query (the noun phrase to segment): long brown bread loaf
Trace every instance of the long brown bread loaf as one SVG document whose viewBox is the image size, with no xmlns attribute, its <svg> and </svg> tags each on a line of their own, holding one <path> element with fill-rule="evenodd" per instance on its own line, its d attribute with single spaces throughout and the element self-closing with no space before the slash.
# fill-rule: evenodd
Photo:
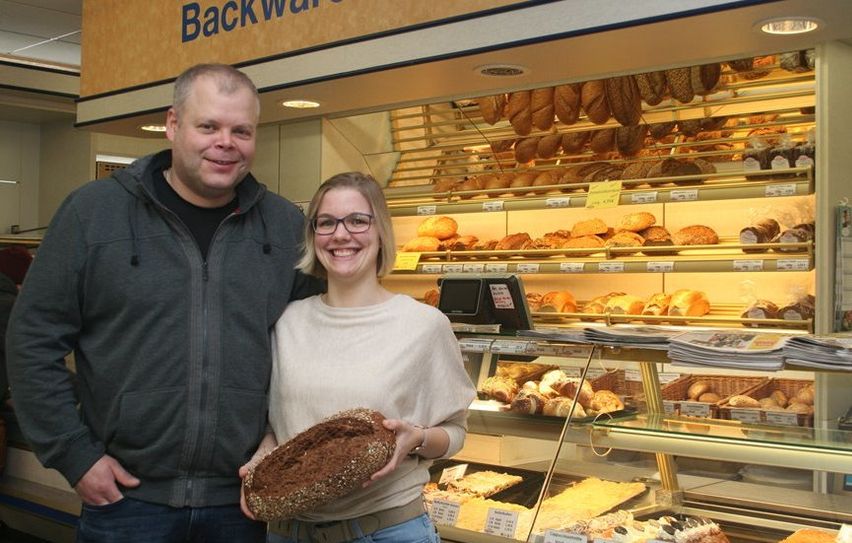
<svg viewBox="0 0 852 543">
<path fill-rule="evenodd" d="M 670 69 L 665 71 L 666 78 L 670 92 L 673 98 L 682 103 L 688 103 L 692 101 L 694 97 L 694 92 L 691 83 L 691 70 L 689 67 Z"/>
<path fill-rule="evenodd" d="M 611 78 L 605 80 L 606 97 L 613 117 L 623 126 L 634 126 L 638 124 L 642 114 L 641 99 L 635 79 L 631 76 L 620 76 Z"/>
<path fill-rule="evenodd" d="M 506 115 L 516 133 L 523 136 L 527 135 L 531 132 L 532 128 L 531 97 L 531 91 L 520 91 L 509 94 L 506 109 Z"/>
<path fill-rule="evenodd" d="M 581 106 L 581 93 L 582 83 L 573 83 L 571 84 L 559 85 L 554 88 L 554 95 L 553 99 L 555 116 L 565 125 L 571 125 L 577 122 L 580 114 Z"/>
<path fill-rule="evenodd" d="M 531 105 L 532 125 L 541 130 L 547 131 L 552 127 L 554 119 L 554 90 L 552 86 L 547 88 L 535 89 L 531 91 Z"/>
<path fill-rule="evenodd" d="M 637 74 L 634 76 L 641 99 L 651 106 L 657 105 L 665 98 L 667 91 L 667 83 L 664 71 L 655 71 L 647 73 Z"/>
<path fill-rule="evenodd" d="M 605 86 L 603 80 L 592 80 L 584 83 L 581 89 L 581 105 L 588 119 L 595 124 L 604 124 L 610 119 L 611 115 L 610 107 L 607 101 Z"/>
</svg>

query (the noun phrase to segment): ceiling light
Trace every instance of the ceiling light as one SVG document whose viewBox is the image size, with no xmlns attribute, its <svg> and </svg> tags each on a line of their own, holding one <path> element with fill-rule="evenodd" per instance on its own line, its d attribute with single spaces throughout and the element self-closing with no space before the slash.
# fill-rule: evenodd
<svg viewBox="0 0 852 543">
<path fill-rule="evenodd" d="M 476 66 L 475 71 L 482 75 L 492 77 L 515 77 L 525 74 L 528 70 L 524 67 L 519 65 L 499 64 L 495 64 L 491 65 Z"/>
<path fill-rule="evenodd" d="M 303 109 L 307 109 L 316 108 L 320 107 L 320 103 L 315 101 L 307 100 L 289 100 L 282 102 L 283 106 L 288 108 Z"/>
<path fill-rule="evenodd" d="M 157 125 L 154 124 L 150 125 L 143 125 L 139 127 L 142 131 L 159 133 L 166 132 L 166 125 Z"/>
<path fill-rule="evenodd" d="M 775 18 L 762 21 L 757 24 L 761 31 L 765 33 L 777 35 L 784 35 L 799 34 L 813 31 L 817 29 L 822 23 L 816 19 L 808 17 L 786 17 L 782 18 Z"/>
</svg>

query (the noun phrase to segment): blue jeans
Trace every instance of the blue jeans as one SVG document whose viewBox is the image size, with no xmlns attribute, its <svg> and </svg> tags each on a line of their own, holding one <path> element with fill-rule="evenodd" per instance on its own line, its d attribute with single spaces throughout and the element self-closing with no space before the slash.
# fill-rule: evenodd
<svg viewBox="0 0 852 543">
<path fill-rule="evenodd" d="M 428 515 L 424 514 L 402 523 L 379 530 L 366 536 L 361 535 L 347 543 L 441 543 L 440 538 Z M 270 532 L 267 537 L 267 543 L 299 543 L 291 537 Z M 356 529 L 356 533 L 361 533 L 356 524 L 352 527 Z"/>
<path fill-rule="evenodd" d="M 125 497 L 117 502 L 101 506 L 83 505 L 77 531 L 77 543 L 261 543 L 265 542 L 266 524 L 250 520 L 242 514 L 239 505 L 218 506 L 194 508 L 178 508 L 145 502 Z"/>
</svg>

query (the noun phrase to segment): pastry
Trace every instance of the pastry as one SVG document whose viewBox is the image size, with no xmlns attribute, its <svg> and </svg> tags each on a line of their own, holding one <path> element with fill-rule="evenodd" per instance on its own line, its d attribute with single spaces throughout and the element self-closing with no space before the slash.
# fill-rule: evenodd
<svg viewBox="0 0 852 543">
<path fill-rule="evenodd" d="M 710 304 L 705 293 L 695 290 L 681 289 L 672 293 L 668 313 L 669 316 L 702 316 L 708 313 L 710 309 Z"/>
<path fill-rule="evenodd" d="M 574 420 L 581 418 L 585 418 L 587 416 L 582 406 L 578 404 L 574 404 L 574 400 L 564 397 L 556 397 L 546 401 L 543 408 L 543 414 L 549 416 L 561 417 L 565 418 L 571 415 Z"/>
<path fill-rule="evenodd" d="M 509 94 L 506 109 L 506 115 L 515 131 L 518 135 L 525 136 L 531 132 L 532 128 L 531 95 L 531 91 L 519 91 Z"/>
<path fill-rule="evenodd" d="M 543 312 L 572 313 L 577 311 L 576 302 L 572 294 L 568 291 L 552 291 L 542 295 L 539 311 Z"/>
<path fill-rule="evenodd" d="M 713 245 L 718 244 L 719 240 L 717 233 L 712 228 L 702 225 L 692 225 L 683 228 L 678 231 L 672 236 L 672 240 L 675 245 Z"/>
<path fill-rule="evenodd" d="M 570 380 L 563 370 L 557 368 L 553 370 L 549 371 L 542 375 L 538 385 L 538 392 L 542 394 L 545 398 L 552 398 L 560 395 L 558 388 L 563 383 Z"/>
<path fill-rule="evenodd" d="M 571 125 L 577 122 L 580 114 L 581 103 L 580 103 L 582 83 L 574 83 L 572 84 L 559 85 L 554 88 L 554 93 L 553 102 L 555 115 L 564 125 Z"/>
<path fill-rule="evenodd" d="M 584 236 L 604 234 L 607 232 L 607 225 L 600 219 L 594 218 L 588 220 L 580 221 L 574 224 L 571 230 L 571 234 L 572 238 Z"/>
<path fill-rule="evenodd" d="M 500 377 L 507 377 L 515 380 L 519 385 L 523 385 L 530 381 L 539 379 L 547 372 L 559 368 L 556 365 L 521 362 L 513 362 L 499 361 L 497 365 L 496 375 Z"/>
<path fill-rule="evenodd" d="M 544 131 L 549 130 L 553 124 L 554 118 L 554 91 L 553 87 L 546 87 L 532 90 L 530 99 L 532 123 L 534 127 Z"/>
<path fill-rule="evenodd" d="M 417 229 L 417 235 L 421 237 L 434 237 L 443 240 L 450 238 L 456 235 L 458 228 L 457 222 L 450 217 L 444 216 L 431 216 L 420 223 Z"/>
<path fill-rule="evenodd" d="M 659 104 L 665 96 L 667 91 L 667 84 L 665 72 L 661 71 L 637 74 L 634 76 L 641 99 L 645 101 L 648 105 L 653 106 Z"/>
<path fill-rule="evenodd" d="M 443 245 L 446 250 L 461 251 L 473 250 L 474 247 L 479 240 L 476 236 L 468 235 L 464 236 L 459 236 L 444 241 Z"/>
<path fill-rule="evenodd" d="M 609 390 L 600 390 L 595 392 L 591 402 L 591 409 L 597 413 L 607 413 L 617 411 L 624 409 L 624 405 L 620 398 L 613 392 Z"/>
<path fill-rule="evenodd" d="M 506 98 L 505 94 L 499 94 L 497 95 L 489 96 L 478 98 L 476 101 L 479 106 L 480 112 L 485 122 L 491 125 L 496 124 L 502 117 L 506 104 Z"/>
<path fill-rule="evenodd" d="M 585 408 L 589 408 L 595 393 L 589 381 L 585 380 L 582 381 L 578 378 L 569 378 L 567 377 L 552 384 L 551 387 L 561 396 L 573 399 L 576 394 L 578 403 Z"/>
<path fill-rule="evenodd" d="M 495 250 L 519 250 L 524 248 L 525 245 L 532 241 L 528 233 L 516 233 L 514 234 L 510 234 L 501 239 L 496 245 Z"/>
<path fill-rule="evenodd" d="M 645 303 L 642 312 L 643 315 L 654 315 L 658 316 L 667 314 L 671 298 L 671 295 L 663 292 L 652 295 Z"/>
<path fill-rule="evenodd" d="M 649 228 L 656 223 L 656 219 L 653 214 L 646 212 L 637 212 L 622 216 L 616 228 L 619 230 L 626 230 L 632 232 L 640 232 Z"/>
<path fill-rule="evenodd" d="M 518 384 L 514 379 L 502 376 L 491 376 L 484 381 L 481 388 L 482 393 L 491 398 L 506 403 L 511 403 L 518 391 Z"/>
<path fill-rule="evenodd" d="M 433 252 L 438 251 L 441 245 L 441 241 L 437 238 L 433 237 L 416 237 L 404 244 L 400 251 L 405 252 Z"/>
<path fill-rule="evenodd" d="M 475 243 L 472 250 L 477 251 L 488 251 L 495 250 L 499 240 L 482 240 Z"/>
<path fill-rule="evenodd" d="M 593 123 L 598 124 L 606 123 L 610 118 L 611 114 L 610 107 L 607 101 L 605 86 L 603 80 L 592 80 L 584 83 L 581 89 L 581 105 L 586 114 L 587 118 Z"/>
<path fill-rule="evenodd" d="M 836 543 L 837 539 L 837 532 L 833 532 L 819 529 L 806 528 L 798 530 L 778 543 Z"/>
<path fill-rule="evenodd" d="M 354 409 L 338 413 L 309 428 L 276 447 L 250 470 L 243 483 L 246 504 L 258 520 L 269 521 L 295 517 L 329 503 L 359 488 L 377 471 L 388 463 L 395 449 L 395 434 L 383 426 L 383 414 L 367 409 Z"/>
</svg>

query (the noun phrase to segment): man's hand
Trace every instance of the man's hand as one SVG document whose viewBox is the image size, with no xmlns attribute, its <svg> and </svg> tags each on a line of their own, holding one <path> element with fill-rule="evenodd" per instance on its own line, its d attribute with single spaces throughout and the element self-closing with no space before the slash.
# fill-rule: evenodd
<svg viewBox="0 0 852 543">
<path fill-rule="evenodd" d="M 117 460 L 108 455 L 104 455 L 89 469 L 75 486 L 75 490 L 84 503 L 97 506 L 106 505 L 122 499 L 123 495 L 118 486 L 129 487 L 135 487 L 140 484 L 140 480 L 130 474 L 121 466 Z"/>
</svg>

